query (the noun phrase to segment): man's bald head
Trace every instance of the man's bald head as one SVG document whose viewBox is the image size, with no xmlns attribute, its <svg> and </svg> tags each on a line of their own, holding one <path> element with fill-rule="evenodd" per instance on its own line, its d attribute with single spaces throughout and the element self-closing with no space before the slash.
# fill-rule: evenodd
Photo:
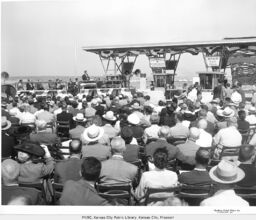
<svg viewBox="0 0 256 220">
<path fill-rule="evenodd" d="M 16 183 L 19 175 L 20 169 L 20 164 L 15 161 L 11 159 L 7 159 L 2 162 L 2 167 L 1 169 L 2 173 L 2 177 L 4 185 L 6 185 L 12 183 Z"/>
<path fill-rule="evenodd" d="M 79 139 L 72 139 L 69 144 L 69 147 L 70 155 L 75 154 L 79 154 L 81 153 L 82 145 L 82 141 Z"/>
<path fill-rule="evenodd" d="M 200 129 L 204 129 L 204 131 L 207 127 L 207 120 L 203 119 L 202 119 L 198 121 L 198 128 Z"/>
<path fill-rule="evenodd" d="M 126 149 L 125 142 L 121 137 L 114 137 L 111 142 L 111 146 L 112 154 L 123 154 Z"/>
<path fill-rule="evenodd" d="M 200 134 L 200 130 L 199 129 L 195 127 L 191 127 L 190 130 L 189 135 L 189 139 L 196 140 L 198 139 Z"/>
<path fill-rule="evenodd" d="M 167 138 L 169 136 L 170 132 L 170 128 L 167 126 L 162 126 L 159 131 L 158 134 L 159 137 L 162 138 Z"/>
</svg>

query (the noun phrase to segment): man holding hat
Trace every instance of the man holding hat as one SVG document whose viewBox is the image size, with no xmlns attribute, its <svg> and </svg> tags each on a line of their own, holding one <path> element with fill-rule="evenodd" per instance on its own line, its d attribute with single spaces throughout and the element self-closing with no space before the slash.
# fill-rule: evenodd
<svg viewBox="0 0 256 220">
<path fill-rule="evenodd" d="M 235 184 L 240 181 L 245 177 L 245 175 L 244 171 L 231 161 L 221 160 L 218 165 L 217 165 L 212 168 L 211 169 L 209 173 L 211 179 L 218 184 L 219 190 L 212 196 L 206 199 L 201 202 L 200 206 L 209 206 L 234 207 L 245 207 L 249 206 L 249 203 L 236 194 L 234 190 Z"/>
</svg>

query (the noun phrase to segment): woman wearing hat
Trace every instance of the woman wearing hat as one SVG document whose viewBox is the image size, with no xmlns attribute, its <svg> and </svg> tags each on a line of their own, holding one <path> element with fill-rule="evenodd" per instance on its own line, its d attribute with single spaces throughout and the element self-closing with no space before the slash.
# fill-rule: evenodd
<svg viewBox="0 0 256 220">
<path fill-rule="evenodd" d="M 213 206 L 230 207 L 234 207 L 234 206 L 238 207 L 249 206 L 249 203 L 236 194 L 234 190 L 235 184 L 240 181 L 245 177 L 245 172 L 234 163 L 230 161 L 223 160 L 218 164 L 219 165 L 212 167 L 209 173 L 211 179 L 216 183 L 218 187 L 218 191 L 212 196 L 206 199 L 201 202 L 200 206 Z"/>
<path fill-rule="evenodd" d="M 48 175 L 52 173 L 54 169 L 54 159 L 52 158 L 47 146 L 33 143 L 27 141 L 14 147 L 17 151 L 17 159 L 20 164 L 21 164 L 20 169 L 20 174 L 18 178 L 19 182 L 27 183 L 31 183 L 40 182 L 43 177 Z"/>
</svg>

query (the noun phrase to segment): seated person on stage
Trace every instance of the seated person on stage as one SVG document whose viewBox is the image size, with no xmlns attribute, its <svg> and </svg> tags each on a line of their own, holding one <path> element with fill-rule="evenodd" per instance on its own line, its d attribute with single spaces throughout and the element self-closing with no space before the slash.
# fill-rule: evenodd
<svg viewBox="0 0 256 220">
<path fill-rule="evenodd" d="M 93 157 L 88 157 L 86 158 L 85 158 L 81 166 L 81 173 L 82 177 L 80 180 L 76 181 L 72 180 L 68 180 L 65 184 L 63 190 L 62 195 L 60 199 L 60 205 L 77 205 L 94 206 L 98 206 L 109 205 L 109 204 L 106 200 L 99 196 L 95 188 L 94 187 L 95 183 L 98 179 L 101 171 L 101 162 L 95 158 Z"/>
<path fill-rule="evenodd" d="M 18 179 L 20 168 L 20 164 L 15 161 L 10 159 L 7 159 L 2 162 L 1 166 L 2 178 L 2 205 L 6 205 L 8 204 L 12 205 L 10 201 L 20 196 L 22 197 L 26 197 L 30 200 L 31 204 L 29 205 L 37 205 L 42 204 L 42 201 L 40 197 L 40 191 L 37 190 L 33 188 L 24 187 L 20 187 L 18 183 Z"/>
<path fill-rule="evenodd" d="M 73 139 L 69 144 L 69 149 L 70 155 L 68 159 L 60 162 L 56 163 L 55 167 L 54 178 L 55 182 L 60 183 L 64 183 L 68 180 L 72 180 L 76 181 L 80 179 L 81 177 L 80 173 L 82 161 L 81 159 L 82 155 L 81 151 L 82 147 L 82 143 L 81 140 L 77 139 Z"/>
<path fill-rule="evenodd" d="M 184 172 L 179 175 L 179 182 L 185 184 L 190 184 L 192 185 L 197 184 L 199 185 L 210 184 L 213 182 L 212 181 L 206 168 L 209 162 L 210 158 L 210 154 L 208 150 L 201 148 L 200 147 L 196 153 L 196 157 L 195 158 L 196 164 L 194 170 L 188 172 Z"/>
<path fill-rule="evenodd" d="M 218 165 L 214 166 L 209 172 L 209 174 L 211 178 L 214 182 L 218 184 L 218 188 L 219 190 L 212 196 L 208 198 L 203 200 L 200 204 L 200 206 L 211 206 L 228 207 L 226 206 L 233 207 L 246 207 L 250 204 L 235 193 L 234 188 L 237 182 L 241 181 L 244 177 L 245 175 L 244 171 L 231 161 L 221 160 Z"/>
<path fill-rule="evenodd" d="M 143 173 L 141 177 L 140 183 L 136 189 L 135 194 L 136 198 L 142 202 L 144 201 L 144 197 L 146 193 L 146 191 L 148 187 L 153 188 L 159 188 L 172 187 L 176 186 L 178 182 L 178 178 L 176 173 L 172 171 L 166 170 L 166 167 L 168 163 L 168 152 L 166 148 L 159 148 L 154 152 L 153 157 L 153 161 L 155 166 L 154 170 L 146 172 Z"/>
<path fill-rule="evenodd" d="M 238 160 L 241 162 L 239 166 L 244 172 L 245 174 L 245 178 L 241 180 L 241 181 L 237 183 L 238 186 L 247 187 L 249 187 L 256 186 L 256 168 L 254 164 L 255 156 L 255 147 L 251 145 L 246 145 L 248 144 L 244 145 L 243 145 L 240 147 L 239 156 Z"/>
<path fill-rule="evenodd" d="M 21 144 L 14 147 L 18 152 L 18 158 L 17 158 L 20 164 L 20 171 L 19 176 L 18 178 L 19 182 L 26 183 L 30 183 L 39 182 L 43 179 L 42 178 L 52 173 L 54 169 L 54 165 L 55 163 L 53 158 L 52 158 L 47 146 L 43 145 L 41 146 L 37 144 L 29 142 L 25 142 Z"/>
<path fill-rule="evenodd" d="M 102 162 L 102 167 L 100 177 L 101 182 L 104 183 L 108 184 L 117 183 L 131 183 L 136 181 L 138 170 L 137 166 L 134 165 L 129 163 L 124 160 L 123 155 L 126 149 L 125 142 L 122 138 L 118 137 L 116 137 L 112 139 L 111 143 L 112 157 L 109 159 Z"/>
</svg>

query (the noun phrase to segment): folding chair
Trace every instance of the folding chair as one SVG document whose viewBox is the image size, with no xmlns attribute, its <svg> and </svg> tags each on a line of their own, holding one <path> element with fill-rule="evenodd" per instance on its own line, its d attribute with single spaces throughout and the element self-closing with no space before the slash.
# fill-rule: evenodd
<svg viewBox="0 0 256 220">
<path fill-rule="evenodd" d="M 150 187 L 146 189 L 146 193 L 144 198 L 145 198 L 144 204 L 146 207 L 149 203 L 153 202 L 163 201 L 167 199 L 171 196 L 172 192 L 173 194 L 177 194 L 177 191 L 178 193 L 180 189 L 179 186 L 174 187 L 158 188 L 150 188 Z"/>
<path fill-rule="evenodd" d="M 52 183 L 53 191 L 53 203 L 54 205 L 58 205 L 59 204 L 59 200 L 62 194 L 63 188 L 63 184 L 57 183 Z"/>
<path fill-rule="evenodd" d="M 202 185 L 189 185 L 181 184 L 179 193 L 178 197 L 185 200 L 189 205 L 194 206 L 198 206 L 202 200 L 203 200 L 209 197 L 213 194 L 213 186 L 212 184 Z"/>
<path fill-rule="evenodd" d="M 131 193 L 132 187 L 131 183 L 127 183 L 109 184 L 102 184 L 96 183 L 95 187 L 100 196 L 101 196 L 106 199 L 111 203 L 115 202 L 126 205 L 131 205 L 132 203 L 132 195 Z"/>
<path fill-rule="evenodd" d="M 59 137 L 67 137 L 67 138 L 69 137 L 70 123 L 69 121 L 57 121 L 56 124 L 56 132 Z"/>
</svg>

